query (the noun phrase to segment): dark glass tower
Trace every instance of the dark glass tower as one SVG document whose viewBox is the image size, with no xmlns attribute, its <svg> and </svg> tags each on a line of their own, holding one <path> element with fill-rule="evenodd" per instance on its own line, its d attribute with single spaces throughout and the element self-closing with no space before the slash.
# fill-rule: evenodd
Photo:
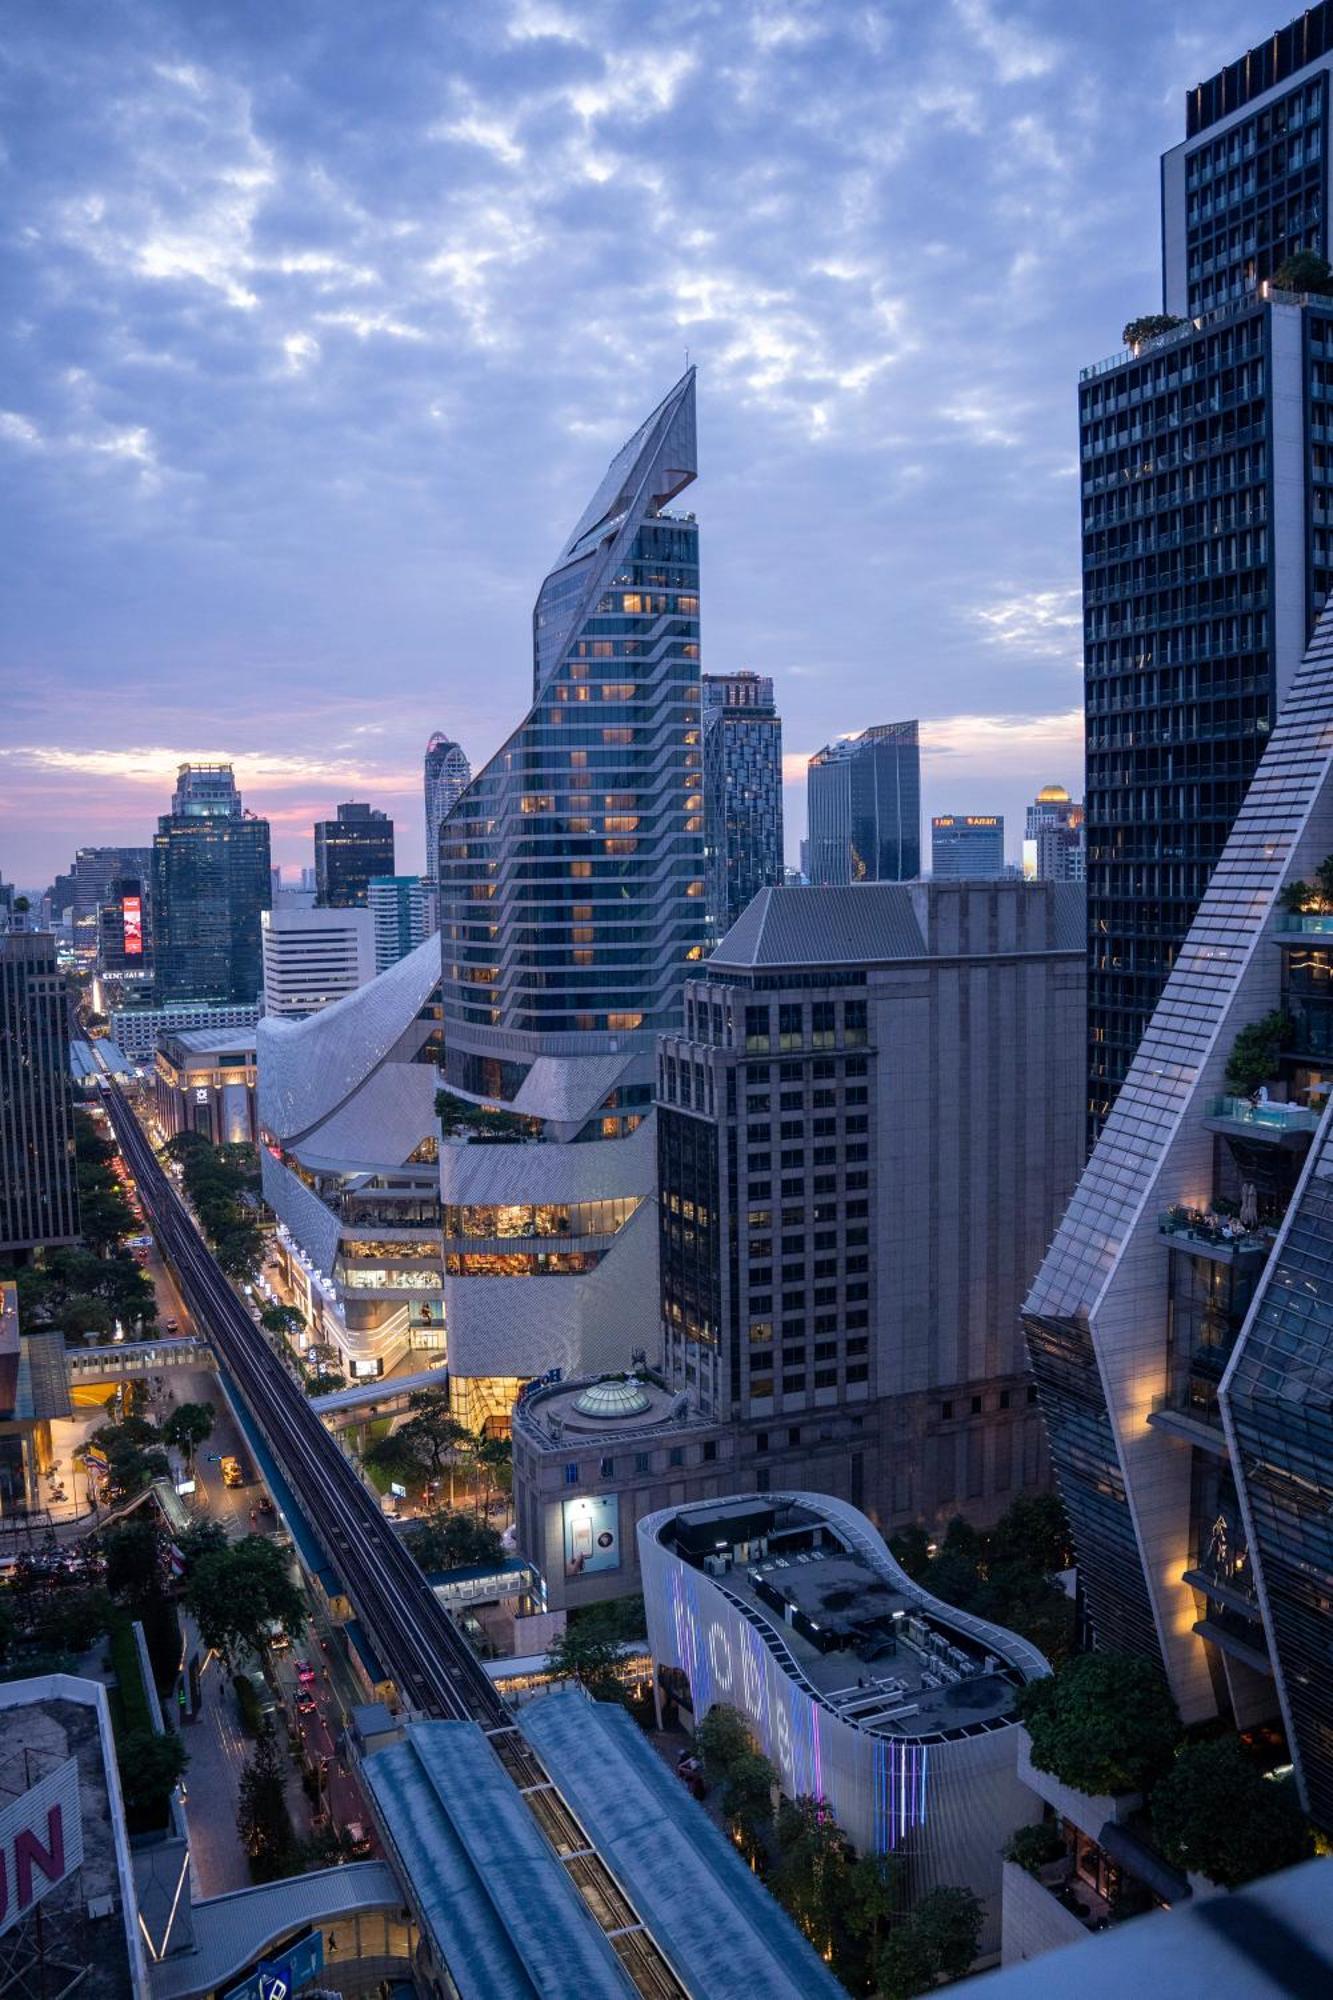
<svg viewBox="0 0 1333 2000">
<path fill-rule="evenodd" d="M 435 732 L 428 741 L 423 767 L 426 838 L 426 874 L 432 881 L 436 878 L 439 862 L 438 848 L 440 826 L 470 781 L 471 771 L 469 759 L 459 744 L 440 732 Z"/>
<path fill-rule="evenodd" d="M 1202 897 L 1329 587 L 1333 494 L 1323 406 L 1333 371 L 1333 301 L 1273 291 L 1269 282 L 1287 257 L 1304 250 L 1328 255 L 1330 7 L 1325 3 L 1187 96 L 1187 139 L 1162 158 L 1163 298 L 1168 324 L 1082 374 L 1079 392 L 1084 587 L 1089 963 L 1089 1112 L 1094 1137 L 1106 1117 Z"/>
<path fill-rule="evenodd" d="M 0 934 L 0 1256 L 77 1240 L 78 1229 L 65 984 L 57 964 L 55 940 L 52 934 L 21 930 Z"/>
<path fill-rule="evenodd" d="M 367 907 L 370 880 L 394 875 L 394 823 L 384 812 L 362 802 L 338 804 L 335 821 L 316 823 L 314 830 L 317 904 L 321 907 Z"/>
<path fill-rule="evenodd" d="M 159 1004 L 178 1000 L 235 1004 L 253 1002 L 263 989 L 260 911 L 271 907 L 269 823 L 244 811 L 230 765 L 181 765 L 171 813 L 160 817 L 153 852 L 153 911 L 156 996 Z"/>
<path fill-rule="evenodd" d="M 711 937 L 722 937 L 761 888 L 781 884 L 783 872 L 782 734 L 770 678 L 743 671 L 702 677 L 707 906 Z"/>
<path fill-rule="evenodd" d="M 842 885 L 860 881 L 904 881 L 921 876 L 920 769 L 917 721 L 873 726 L 855 738 L 839 739 L 811 757 L 807 777 L 810 877 L 815 884 Z"/>
</svg>

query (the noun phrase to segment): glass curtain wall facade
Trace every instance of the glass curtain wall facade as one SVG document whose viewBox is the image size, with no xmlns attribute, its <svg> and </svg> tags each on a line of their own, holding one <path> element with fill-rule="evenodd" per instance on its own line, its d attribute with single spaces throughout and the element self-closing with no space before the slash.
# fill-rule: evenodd
<svg viewBox="0 0 1333 2000">
<path fill-rule="evenodd" d="M 315 824 L 314 832 L 317 904 L 321 907 L 367 907 L 370 880 L 394 875 L 394 824 L 384 812 L 358 801 L 338 805 L 335 821 Z"/>
<path fill-rule="evenodd" d="M 623 1357 L 650 1339 L 656 1320 L 656 1261 L 652 1214 L 652 1036 L 676 1020 L 685 967 L 702 956 L 706 934 L 703 774 L 700 713 L 698 529 L 693 518 L 663 511 L 695 475 L 694 375 L 689 372 L 616 457 L 541 589 L 534 610 L 534 703 L 521 725 L 459 798 L 440 832 L 440 901 L 447 1086 L 456 1097 L 441 1153 L 442 1194 L 448 1212 L 494 1209 L 499 1240 L 502 1210 L 606 1200 L 648 1205 L 605 1244 L 553 1259 L 549 1238 L 508 1238 L 485 1270 L 475 1233 L 445 1243 L 451 1374 L 510 1378 Z M 510 1110 L 510 1132 L 480 1130 L 469 1106 L 485 1098 Z M 628 1289 L 613 1298 L 612 1264 Z"/>
<path fill-rule="evenodd" d="M 78 1223 L 65 984 L 57 963 L 55 937 L 49 933 L 17 931 L 0 934 L 0 1254 L 77 1241 Z"/>
<path fill-rule="evenodd" d="M 703 730 L 708 919 L 712 938 L 720 940 L 760 889 L 783 882 L 782 735 L 771 679 L 749 671 L 729 675 L 703 675 Z"/>
<path fill-rule="evenodd" d="M 269 823 L 245 812 L 230 766 L 181 766 L 171 814 L 160 817 L 153 850 L 154 989 L 158 1004 L 182 1000 L 244 1004 L 256 1000 L 263 987 L 261 912 L 272 905 Z"/>
<path fill-rule="evenodd" d="M 810 881 L 815 884 L 844 885 L 859 881 L 905 881 L 921 876 L 920 764 L 918 723 L 914 721 L 873 726 L 859 736 L 831 743 L 810 759 L 807 776 Z"/>
<path fill-rule="evenodd" d="M 1333 516 L 1324 407 L 1333 307 L 1321 300 L 1267 292 L 1283 259 L 1302 250 L 1328 255 L 1329 6 L 1323 4 L 1298 23 L 1188 95 L 1187 139 L 1162 158 L 1163 300 L 1176 325 L 1083 372 L 1079 390 L 1084 595 L 1089 973 L 1089 1118 L 1093 1138 L 1109 1112 L 1206 888 L 1329 587 L 1328 522 Z"/>
<path fill-rule="evenodd" d="M 471 763 L 460 745 L 441 732 L 434 732 L 428 743 L 424 760 L 424 792 L 426 839 L 426 873 L 432 881 L 436 878 L 439 861 L 439 828 L 471 780 Z"/>
</svg>

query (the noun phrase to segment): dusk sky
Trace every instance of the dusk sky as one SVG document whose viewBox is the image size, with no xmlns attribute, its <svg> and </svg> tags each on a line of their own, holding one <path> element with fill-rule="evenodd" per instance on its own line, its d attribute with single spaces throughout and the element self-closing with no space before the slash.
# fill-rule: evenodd
<svg viewBox="0 0 1333 2000">
<path fill-rule="evenodd" d="M 804 829 L 804 759 L 831 736 L 916 715 L 924 723 L 926 810 L 1004 811 L 1016 856 L 1024 803 L 1047 781 L 1082 782 L 1075 389 L 1078 368 L 1117 349 L 1126 319 L 1159 306 L 1157 156 L 1183 135 L 1183 92 L 1296 10 L 1204 0 L 374 0 L 9 0 L 0 17 L 0 511 L 0 877 L 40 889 L 82 843 L 147 842 L 184 757 L 231 757 L 287 868 L 312 861 L 311 823 L 344 798 L 369 798 L 399 821 L 399 868 L 422 867 L 421 752 L 438 727 L 483 761 L 521 717 L 531 693 L 530 609 L 539 583 L 615 449 L 691 360 L 698 363 L 703 637 L 704 669 L 771 672 L 785 723 L 789 855 Z"/>
</svg>

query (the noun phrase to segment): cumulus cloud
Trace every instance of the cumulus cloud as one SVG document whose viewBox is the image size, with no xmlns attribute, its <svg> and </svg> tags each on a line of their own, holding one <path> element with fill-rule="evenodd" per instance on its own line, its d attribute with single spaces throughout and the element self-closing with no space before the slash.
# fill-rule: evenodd
<svg viewBox="0 0 1333 2000">
<path fill-rule="evenodd" d="M 329 0 L 312 15 L 162 2 L 151 9 L 14 9 L 6 23 L 10 140 L 0 238 L 18 307 L 0 327 L 3 665 L 30 744 L 59 745 L 79 702 L 98 714 L 99 742 L 133 760 L 151 717 L 160 742 L 184 741 L 202 701 L 220 739 L 330 769 L 368 700 L 388 719 L 364 785 L 403 786 L 404 812 L 420 814 L 411 775 L 430 729 L 445 726 L 479 758 L 498 746 L 529 697 L 531 601 L 542 573 L 613 450 L 691 358 L 699 363 L 706 668 L 751 663 L 776 677 L 791 742 L 814 742 L 897 715 L 1061 714 L 1075 699 L 1077 504 L 1071 481 L 1074 378 L 1152 289 L 1156 203 L 1130 204 L 1123 165 L 1175 139 L 1187 0 L 1129 0 L 1113 20 L 1051 0 L 952 0 L 937 8 L 837 7 L 807 0 L 586 0 L 498 0 L 483 9 L 375 9 Z M 0 874 L 50 872 L 61 852 L 8 812 Z M 148 786 L 104 767 L 96 778 L 144 808 Z M 24 786 L 76 782 L 70 766 L 27 764 Z M 270 762 L 253 786 L 302 784 Z"/>
</svg>

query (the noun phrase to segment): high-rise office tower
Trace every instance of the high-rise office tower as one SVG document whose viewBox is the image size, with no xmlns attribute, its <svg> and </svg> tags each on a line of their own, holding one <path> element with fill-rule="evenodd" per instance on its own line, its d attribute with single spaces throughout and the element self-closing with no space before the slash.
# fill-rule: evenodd
<svg viewBox="0 0 1333 2000">
<path fill-rule="evenodd" d="M 313 1014 L 363 985 L 375 975 L 374 922 L 370 910 L 310 908 L 285 901 L 262 915 L 262 945 L 264 1016 L 295 1020 Z"/>
<path fill-rule="evenodd" d="M 97 968 L 100 974 L 119 982 L 146 983 L 153 978 L 153 958 L 148 874 L 136 875 L 113 879 L 108 886 L 108 892 L 97 912 Z M 151 861 L 152 849 L 146 851 Z"/>
<path fill-rule="evenodd" d="M 865 881 L 904 881 L 921 876 L 920 767 L 918 722 L 914 721 L 873 726 L 856 737 L 837 740 L 811 757 L 807 777 L 810 879 L 815 884 L 837 885 Z"/>
<path fill-rule="evenodd" d="M 435 732 L 429 740 L 424 757 L 425 847 L 425 874 L 432 879 L 436 878 L 439 862 L 439 827 L 471 780 L 471 763 L 460 745 L 441 732 Z"/>
<path fill-rule="evenodd" d="M 765 890 L 685 987 L 683 1032 L 659 1038 L 658 1135 L 662 1326 L 668 1377 L 702 1414 L 739 1424 L 772 1484 L 805 1483 L 871 1508 L 881 1524 L 993 1515 L 1045 1475 L 1039 1421 L 1030 1403 L 1019 1311 L 1028 1274 L 1076 1182 L 1084 1148 L 1079 1045 L 1086 988 L 1079 886 L 1001 882 Z"/>
<path fill-rule="evenodd" d="M 430 921 L 430 898 L 421 877 L 413 875 L 391 875 L 372 879 L 368 887 L 368 902 L 372 921 L 376 973 L 384 971 L 417 948 L 436 926 Z"/>
<path fill-rule="evenodd" d="M 652 1106 L 653 1034 L 677 1020 L 682 977 L 705 947 L 705 920 L 697 523 L 665 508 L 696 476 L 694 371 L 689 371 L 616 456 L 540 589 L 534 613 L 534 698 L 527 716 L 459 799 L 441 831 L 440 896 L 446 1084 L 458 1103 L 446 1113 L 441 1165 L 451 1389 L 477 1419 L 501 1408 L 515 1377 L 624 1362 L 655 1335 L 657 1281 Z M 546 1144 L 477 1144 L 500 1131 Z M 510 1114 L 500 1125 L 475 1107 L 484 1099 Z"/>
<path fill-rule="evenodd" d="M 1086 692 L 1090 1118 L 1094 1133 L 1112 1104 L 1229 832 L 1330 583 L 1333 462 L 1324 443 L 1324 382 L 1333 366 L 1333 301 L 1276 291 L 1269 284 L 1293 252 L 1328 254 L 1333 10 L 1326 1 L 1187 95 L 1185 139 L 1162 158 L 1163 317 L 1128 325 L 1129 350 L 1084 370 L 1079 390 Z"/>
<path fill-rule="evenodd" d="M 363 802 L 349 802 L 337 805 L 335 821 L 316 823 L 314 830 L 317 901 L 322 907 L 366 907 L 370 879 L 394 874 L 394 824 L 387 814 Z"/>
<path fill-rule="evenodd" d="M 57 963 L 55 937 L 50 933 L 17 929 L 0 933 L 0 1256 L 27 1254 L 39 1246 L 72 1243 L 79 1235 L 68 1045 L 69 1041 L 65 983 Z"/>
<path fill-rule="evenodd" d="M 1330 1077 L 1333 1072 L 1333 929 L 1326 886 L 1333 861 L 1333 614 L 1325 612 L 1135 1058 L 1025 1305 L 1032 1363 L 1097 1639 L 1162 1664 L 1186 1722 L 1227 1713 L 1241 1729 L 1282 1717 L 1309 1812 L 1333 1831 L 1333 1657 L 1329 1644 L 1333 1573 L 1333 1293 L 1328 1189 L 1333 1183 Z"/>
<path fill-rule="evenodd" d="M 731 674 L 702 676 L 706 872 L 708 916 L 712 938 L 721 938 L 761 888 L 781 883 L 783 874 L 782 738 L 771 678 L 742 670 Z"/>
<path fill-rule="evenodd" d="M 179 1000 L 230 1003 L 253 1002 L 262 990 L 261 912 L 271 904 L 269 823 L 244 810 L 231 765 L 182 765 L 169 814 L 160 817 L 153 850 L 153 912 L 156 998 L 162 1003 Z"/>
<path fill-rule="evenodd" d="M 1003 815 L 973 815 L 949 814 L 933 816 L 931 823 L 932 845 L 932 875 L 935 880 L 999 880 L 1005 875 Z"/>
<path fill-rule="evenodd" d="M 1023 868 L 1025 878 L 1039 880 L 1084 880 L 1086 851 L 1084 809 L 1083 804 L 1072 800 L 1066 788 L 1059 785 L 1044 786 L 1026 810 Z"/>
</svg>

